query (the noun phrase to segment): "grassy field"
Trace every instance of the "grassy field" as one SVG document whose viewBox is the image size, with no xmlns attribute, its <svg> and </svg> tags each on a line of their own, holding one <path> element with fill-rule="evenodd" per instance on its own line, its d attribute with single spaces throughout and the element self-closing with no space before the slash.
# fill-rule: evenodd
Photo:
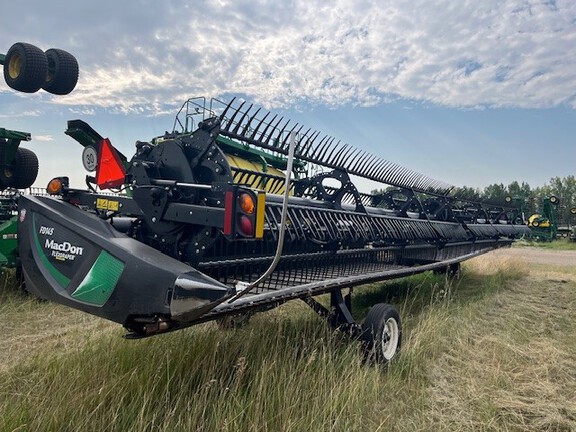
<svg viewBox="0 0 576 432">
<path fill-rule="evenodd" d="M 465 263 L 462 278 L 454 282 L 429 273 L 396 282 L 365 287 L 354 292 L 356 312 L 360 318 L 374 302 L 391 302 L 398 306 L 404 321 L 404 340 L 401 356 L 386 369 L 364 365 L 358 345 L 345 335 L 333 332 L 303 304 L 293 301 L 276 310 L 253 317 L 249 324 L 241 329 L 221 330 L 213 322 L 175 333 L 138 341 L 124 340 L 119 326 L 60 306 L 20 296 L 10 288 L 11 281 L 5 281 L 0 297 L 0 431 L 427 431 L 576 430 L 576 265 L 531 265 L 500 250 Z M 532 254 L 545 253 L 539 249 L 525 248 Z"/>
</svg>

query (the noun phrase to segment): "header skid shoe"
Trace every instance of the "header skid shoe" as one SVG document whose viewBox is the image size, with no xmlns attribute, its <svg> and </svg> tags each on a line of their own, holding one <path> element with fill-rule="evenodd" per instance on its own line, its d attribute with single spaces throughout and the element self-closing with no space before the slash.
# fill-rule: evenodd
<svg viewBox="0 0 576 432">
<path fill-rule="evenodd" d="M 107 222 L 74 206 L 49 197 L 22 196 L 19 201 L 19 230 L 20 252 L 28 290 L 40 297 L 63 304 L 124 325 L 131 332 L 144 336 L 184 327 L 233 295 L 233 289 L 201 273 L 195 269 L 117 231 Z"/>
</svg>

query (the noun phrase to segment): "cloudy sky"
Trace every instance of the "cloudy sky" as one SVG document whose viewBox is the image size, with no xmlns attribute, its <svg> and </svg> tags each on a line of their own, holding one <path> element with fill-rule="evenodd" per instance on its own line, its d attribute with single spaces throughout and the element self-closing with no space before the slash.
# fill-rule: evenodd
<svg viewBox="0 0 576 432">
<path fill-rule="evenodd" d="M 31 95 L 18 94 L 0 82 L 0 127 L 31 132 L 34 140 L 25 145 L 38 153 L 41 167 L 38 183 L 43 186 L 51 176 L 68 174 L 79 187 L 84 174 L 80 162 L 81 147 L 63 133 L 68 119 L 82 118 L 110 140 L 125 154 L 132 154 L 135 140 L 147 140 L 172 128 L 175 113 L 184 100 L 197 95 L 227 100 L 236 95 L 399 164 L 457 186 L 483 187 L 492 183 L 528 182 L 532 187 L 544 185 L 552 176 L 576 175 L 576 0 L 349 0 L 323 1 L 309 0 L 269 1 L 101 0 L 97 2 L 21 0 L 2 0 L 0 7 L 0 52 L 5 53 L 14 42 L 25 41 L 45 49 L 57 47 L 75 54 L 80 65 L 80 80 L 72 95 L 55 97 L 43 92 Z"/>
</svg>

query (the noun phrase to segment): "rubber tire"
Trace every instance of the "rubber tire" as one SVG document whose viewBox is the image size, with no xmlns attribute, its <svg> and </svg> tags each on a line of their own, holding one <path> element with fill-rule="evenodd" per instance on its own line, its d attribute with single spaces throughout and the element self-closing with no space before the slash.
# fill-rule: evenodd
<svg viewBox="0 0 576 432">
<path fill-rule="evenodd" d="M 12 172 L 13 170 L 12 184 L 9 186 L 19 189 L 25 189 L 30 187 L 35 181 L 37 177 L 39 166 L 37 155 L 29 149 L 19 147 L 14 158 Z"/>
<path fill-rule="evenodd" d="M 533 221 L 532 224 L 533 227 L 539 227 L 540 223 L 539 221 Z"/>
<path fill-rule="evenodd" d="M 39 48 L 30 44 L 20 42 L 11 46 L 5 57 L 3 71 L 6 84 L 13 89 L 22 92 L 29 93 L 33 93 L 39 90 L 45 84 L 48 68 L 48 62 L 45 53 Z"/>
<path fill-rule="evenodd" d="M 401 348 L 402 336 L 402 329 L 400 317 L 396 308 L 389 304 L 379 303 L 373 306 L 369 311 L 362 325 L 362 334 L 361 338 L 366 360 L 384 365 L 388 364 L 397 354 Z M 387 342 L 383 339 L 390 336 L 393 338 Z M 391 330 L 395 334 L 390 335 Z M 388 345 L 390 343 L 396 346 Z"/>
<path fill-rule="evenodd" d="M 48 92 L 57 95 L 65 95 L 70 93 L 75 87 L 77 83 L 79 74 L 79 67 L 76 58 L 71 54 L 64 50 L 52 48 L 46 51 L 45 55 L 47 59 L 47 73 L 42 88 Z"/>
</svg>

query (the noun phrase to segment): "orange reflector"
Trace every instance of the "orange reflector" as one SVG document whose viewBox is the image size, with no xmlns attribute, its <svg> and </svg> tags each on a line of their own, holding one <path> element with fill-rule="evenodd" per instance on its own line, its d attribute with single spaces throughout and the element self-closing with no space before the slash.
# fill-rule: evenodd
<svg viewBox="0 0 576 432">
<path fill-rule="evenodd" d="M 46 190 L 49 195 L 59 195 L 62 190 L 63 185 L 62 182 L 61 178 L 53 178 L 48 184 Z"/>
<path fill-rule="evenodd" d="M 266 193 L 262 191 L 259 191 L 257 197 L 256 223 L 255 234 L 255 238 L 262 238 L 264 234 L 265 213 L 265 209 Z"/>
<path fill-rule="evenodd" d="M 251 195 L 247 193 L 241 193 L 239 196 L 239 203 L 241 210 L 248 214 L 253 214 L 255 209 L 255 203 Z"/>
<path fill-rule="evenodd" d="M 116 151 L 107 137 L 100 142 L 99 159 L 97 167 L 96 180 L 97 186 L 103 189 L 121 186 L 125 180 L 125 169 Z"/>
</svg>

